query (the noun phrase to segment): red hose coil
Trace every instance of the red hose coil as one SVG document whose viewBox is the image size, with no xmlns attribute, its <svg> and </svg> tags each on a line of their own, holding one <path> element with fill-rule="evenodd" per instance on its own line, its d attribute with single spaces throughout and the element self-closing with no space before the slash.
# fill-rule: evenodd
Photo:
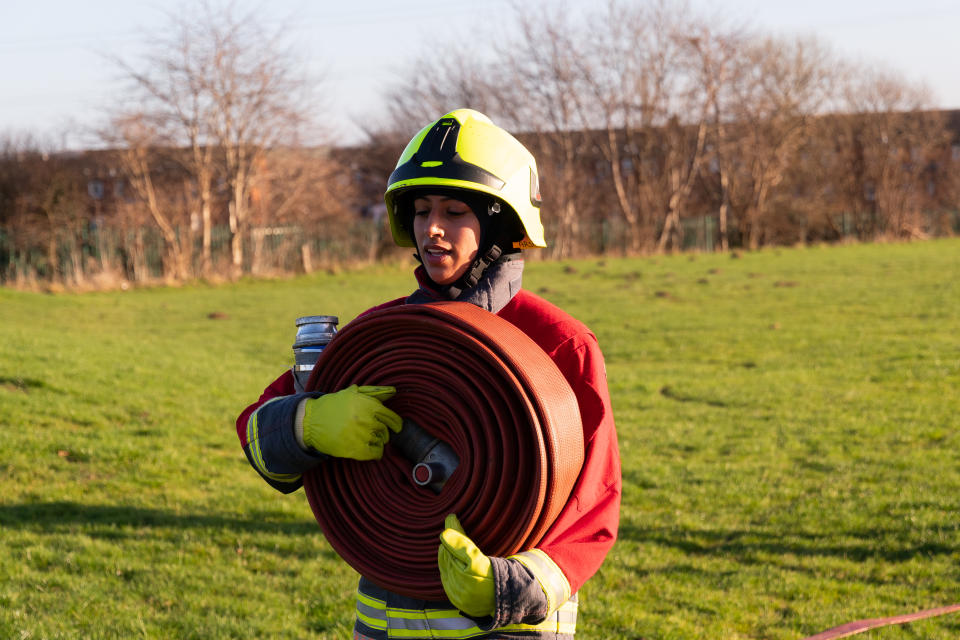
<svg viewBox="0 0 960 640">
<path fill-rule="evenodd" d="M 461 462 L 439 494 L 412 482 L 411 465 L 388 443 L 382 460 L 373 462 L 333 459 L 304 475 L 304 487 L 314 515 L 332 547 L 355 570 L 382 587 L 407 596 L 426 599 L 445 599 L 437 565 L 437 549 L 445 515 L 456 512 L 468 534 L 486 554 L 503 557 L 533 547 L 541 540 L 568 499 L 583 463 L 583 433 L 576 396 L 555 364 L 533 340 L 506 320 L 467 303 L 448 302 L 391 307 L 364 315 L 345 326 L 322 353 L 307 384 L 309 390 L 336 391 L 352 384 L 396 386 L 397 396 L 384 404 L 452 446 Z"/>
</svg>

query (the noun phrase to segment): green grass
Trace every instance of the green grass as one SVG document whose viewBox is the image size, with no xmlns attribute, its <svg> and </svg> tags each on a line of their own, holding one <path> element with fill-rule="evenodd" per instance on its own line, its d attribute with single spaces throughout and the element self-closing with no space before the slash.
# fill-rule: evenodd
<svg viewBox="0 0 960 640">
<path fill-rule="evenodd" d="M 960 601 L 960 239 L 920 243 L 779 250 L 740 254 L 529 263 L 524 284 L 592 326 L 605 352 L 623 459 L 624 491 L 619 541 L 602 569 L 583 589 L 578 637 L 638 639 L 737 638 L 797 639 L 853 619 L 894 615 Z M 324 542 L 302 493 L 282 497 L 264 484 L 249 467 L 237 443 L 232 421 L 292 359 L 293 319 L 304 314 L 337 314 L 343 324 L 371 304 L 407 293 L 413 283 L 406 267 L 382 267 L 278 281 L 73 295 L 0 292 L 0 638 L 344 638 L 350 634 L 356 574 Z M 960 615 L 863 634 L 863 638 L 954 638 L 960 635 Z"/>
</svg>

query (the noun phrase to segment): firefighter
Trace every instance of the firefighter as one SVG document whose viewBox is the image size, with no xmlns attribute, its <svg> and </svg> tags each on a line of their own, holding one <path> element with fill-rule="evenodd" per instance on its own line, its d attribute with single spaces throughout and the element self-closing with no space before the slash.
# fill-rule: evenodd
<svg viewBox="0 0 960 640">
<path fill-rule="evenodd" d="M 484 556 L 453 514 L 448 515 L 438 545 L 438 563 L 447 602 L 423 601 L 387 591 L 361 575 L 358 586 L 355 640 L 378 640 L 390 638 L 574 638 L 579 589 L 600 567 L 617 536 L 621 487 L 620 459 L 603 358 L 594 334 L 583 324 L 547 301 L 521 288 L 524 250 L 546 246 L 541 219 L 538 173 L 533 155 L 515 138 L 480 112 L 459 108 L 425 127 L 408 143 L 388 181 L 385 198 L 393 238 L 398 245 L 415 249 L 419 265 L 414 271 L 419 287 L 410 295 L 373 308 L 447 300 L 468 302 L 506 319 L 534 340 L 554 361 L 575 392 L 582 419 L 585 447 L 583 467 L 568 501 L 537 547 L 505 558 Z M 293 374 L 287 370 L 238 416 L 237 431 L 250 463 L 268 483 L 286 494 L 302 486 L 301 474 L 330 456 L 369 460 L 379 460 L 390 431 L 399 431 L 402 419 L 382 403 L 396 392 L 392 387 L 355 385 L 334 393 L 296 393 Z"/>
</svg>

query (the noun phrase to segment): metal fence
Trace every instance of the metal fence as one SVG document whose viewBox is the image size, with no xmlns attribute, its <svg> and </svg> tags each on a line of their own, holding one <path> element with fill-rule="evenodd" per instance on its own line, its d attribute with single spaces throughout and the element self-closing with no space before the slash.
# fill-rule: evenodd
<svg viewBox="0 0 960 640">
<path fill-rule="evenodd" d="M 158 229 L 150 227 L 123 230 L 90 224 L 76 229 L 62 229 L 45 243 L 23 244 L 0 227 L 0 285 L 31 286 L 51 282 L 80 286 L 100 278 L 103 286 L 160 281 L 172 277 L 169 251 Z M 269 275 L 304 272 L 348 264 L 367 263 L 402 254 L 395 249 L 386 222 L 360 218 L 348 226 L 309 232 L 295 225 L 253 228 L 243 239 L 243 262 L 240 272 L 256 275 Z M 187 270 L 191 277 L 234 274 L 231 247 L 232 233 L 226 225 L 212 229 L 211 248 L 211 268 L 204 272 L 199 234 L 188 229 L 179 229 L 187 255 Z M 567 247 L 573 246 L 579 255 L 624 254 L 628 252 L 625 224 L 617 218 L 579 227 L 576 237 L 566 239 Z M 713 252 L 720 248 L 719 227 L 715 214 L 683 219 L 679 247 L 683 251 Z M 923 230 L 929 236 L 960 235 L 960 211 L 927 213 Z M 860 237 L 852 215 L 840 214 L 834 222 L 842 238 L 871 239 Z M 546 259 L 566 257 L 564 247 L 553 243 L 548 233 L 548 248 L 538 255 Z M 734 229 L 728 237 L 729 247 L 740 246 Z"/>
</svg>

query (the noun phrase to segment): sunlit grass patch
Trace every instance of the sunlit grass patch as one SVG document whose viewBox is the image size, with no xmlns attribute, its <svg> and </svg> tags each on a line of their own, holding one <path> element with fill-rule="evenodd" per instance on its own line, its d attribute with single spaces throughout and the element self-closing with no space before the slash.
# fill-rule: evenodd
<svg viewBox="0 0 960 640">
<path fill-rule="evenodd" d="M 753 253 L 529 262 L 523 284 L 587 322 L 603 346 L 619 431 L 624 478 L 620 539 L 601 571 L 583 588 L 578 638 L 798 638 L 854 619 L 892 615 L 960 601 L 960 417 L 960 241 L 944 240 L 924 243 L 760 251 Z M 381 267 L 271 282 L 53 296 L 0 291 L 0 638 L 342 638 L 350 633 L 356 575 L 325 543 L 302 493 L 284 497 L 266 486 L 249 467 L 238 445 L 232 420 L 291 361 L 296 316 L 338 314 L 343 325 L 368 306 L 408 293 L 414 284 L 407 267 Z M 960 634 L 960 620 L 946 617 L 864 637 L 887 638 L 952 638 Z"/>
</svg>

